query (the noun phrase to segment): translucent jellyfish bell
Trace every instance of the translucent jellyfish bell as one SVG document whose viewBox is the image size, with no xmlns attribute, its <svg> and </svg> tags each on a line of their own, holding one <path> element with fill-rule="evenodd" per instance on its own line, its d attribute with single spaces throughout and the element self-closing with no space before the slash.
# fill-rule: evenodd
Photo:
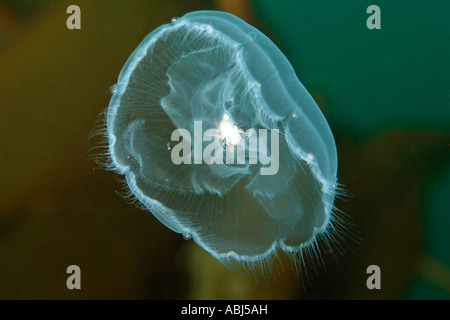
<svg viewBox="0 0 450 320">
<path fill-rule="evenodd" d="M 274 43 L 258 30 L 231 14 L 217 11 L 200 11 L 190 13 L 156 29 L 145 38 L 130 57 L 121 72 L 107 111 L 107 131 L 110 161 L 116 171 L 125 176 L 130 191 L 160 222 L 187 239 L 192 238 L 195 242 L 225 264 L 240 268 L 265 268 L 279 248 L 288 253 L 300 253 L 304 248 L 313 247 L 317 236 L 325 233 L 333 214 L 333 204 L 336 190 L 337 154 L 334 140 L 328 124 L 317 105 L 298 79 L 290 63 Z"/>
</svg>

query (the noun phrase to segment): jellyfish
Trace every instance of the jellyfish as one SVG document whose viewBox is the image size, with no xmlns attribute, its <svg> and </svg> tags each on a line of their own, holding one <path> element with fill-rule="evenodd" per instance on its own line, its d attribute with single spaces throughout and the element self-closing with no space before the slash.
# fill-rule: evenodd
<svg viewBox="0 0 450 320">
<path fill-rule="evenodd" d="M 299 80 L 292 66 L 277 46 L 263 33 L 232 14 L 218 11 L 195 11 L 159 27 L 147 35 L 131 55 L 121 71 L 106 112 L 106 135 L 109 166 L 124 177 L 131 195 L 163 224 L 186 239 L 191 239 L 224 264 L 233 268 L 259 273 L 271 273 L 270 265 L 282 251 L 292 257 L 303 256 L 305 251 L 317 256 L 319 238 L 324 238 L 326 246 L 336 240 L 336 216 L 333 202 L 338 191 L 336 145 L 328 123 L 318 106 Z M 301 262 L 293 258 L 294 264 L 301 269 Z"/>
</svg>

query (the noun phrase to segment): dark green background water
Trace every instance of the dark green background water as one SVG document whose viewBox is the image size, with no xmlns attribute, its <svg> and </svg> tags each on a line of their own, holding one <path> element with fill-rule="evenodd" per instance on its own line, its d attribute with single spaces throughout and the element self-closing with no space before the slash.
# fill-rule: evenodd
<svg viewBox="0 0 450 320">
<path fill-rule="evenodd" d="M 450 150 L 450 0 L 419 1 L 271 1 L 267 0 L 243 1 L 20 1 L 2 0 L 0 4 L 0 198 L 0 298 L 54 298 L 67 299 L 90 298 L 322 299 L 333 298 L 353 299 L 450 298 Z M 89 157 L 88 136 L 100 112 L 109 104 L 109 91 L 127 58 L 147 33 L 176 16 L 198 9 L 219 9 L 232 12 L 262 30 L 278 45 L 292 63 L 300 79 L 321 107 L 334 133 L 339 155 L 339 180 L 352 195 L 335 203 L 358 225 L 360 244 L 348 241 L 349 250 L 337 263 L 324 252 L 326 269 L 320 268 L 305 289 L 299 285 L 288 263 L 270 287 L 259 287 L 250 276 L 227 269 L 193 243 L 167 229 L 148 213 L 137 209 L 115 194 L 122 186 L 113 173 L 94 169 L 97 165 Z M 82 269 L 82 291 L 71 291 L 66 288 L 66 268 L 73 263 Z M 374 291 L 366 288 L 367 267 L 373 264 L 381 267 L 383 289 Z M 68 30 L 66 8 L 72 4 L 80 5 L 82 15 L 82 30 Z M 381 30 L 368 30 L 366 8 L 373 3 L 381 8 Z"/>
</svg>

